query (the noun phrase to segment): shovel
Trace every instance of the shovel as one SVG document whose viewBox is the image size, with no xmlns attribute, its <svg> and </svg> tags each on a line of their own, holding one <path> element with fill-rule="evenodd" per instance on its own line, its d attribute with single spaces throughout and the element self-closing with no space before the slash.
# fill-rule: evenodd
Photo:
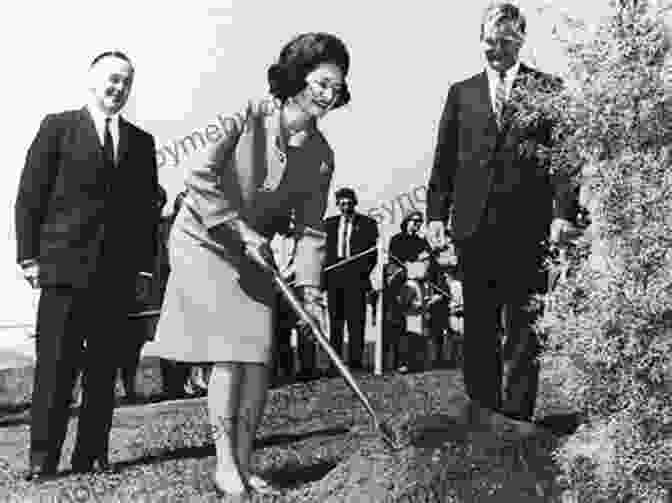
<svg viewBox="0 0 672 503">
<path fill-rule="evenodd" d="M 352 374 L 333 348 L 317 322 L 304 308 L 300 300 L 275 267 L 270 265 L 261 255 L 248 250 L 248 256 L 265 270 L 272 274 L 273 280 L 276 286 L 297 315 L 310 329 L 313 336 L 328 356 L 346 382 L 364 406 L 373 421 L 375 427 L 380 433 L 383 440 L 387 447 L 393 450 L 400 450 L 401 446 L 389 425 L 379 419 L 369 401 L 355 380 Z"/>
</svg>

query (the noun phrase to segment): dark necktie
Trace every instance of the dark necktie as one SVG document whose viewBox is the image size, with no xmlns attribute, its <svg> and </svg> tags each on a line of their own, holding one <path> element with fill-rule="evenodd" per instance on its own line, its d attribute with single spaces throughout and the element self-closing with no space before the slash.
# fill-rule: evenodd
<svg viewBox="0 0 672 503">
<path fill-rule="evenodd" d="M 499 72 L 499 78 L 496 85 L 495 90 L 495 109 L 496 113 L 497 121 L 500 126 L 502 125 L 502 121 L 503 111 L 505 105 L 506 99 L 505 76 L 506 76 L 505 72 Z"/>
<path fill-rule="evenodd" d="M 106 161 L 112 168 L 115 164 L 114 155 L 114 148 L 113 139 L 110 130 L 110 123 L 111 119 L 109 117 L 105 119 L 105 124 L 104 145 L 103 149 L 104 155 Z"/>
<path fill-rule="evenodd" d="M 340 242 L 341 247 L 339 251 L 340 258 L 348 258 L 350 254 L 350 247 L 348 241 L 349 227 L 351 224 L 351 218 L 344 215 L 343 220 L 341 239 L 341 244 Z"/>
</svg>

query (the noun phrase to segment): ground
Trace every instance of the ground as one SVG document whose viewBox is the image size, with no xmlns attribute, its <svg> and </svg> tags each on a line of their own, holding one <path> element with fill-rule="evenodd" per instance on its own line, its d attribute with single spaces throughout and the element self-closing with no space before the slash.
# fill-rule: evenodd
<svg viewBox="0 0 672 503">
<path fill-rule="evenodd" d="M 357 376 L 362 388 L 402 442 L 403 448 L 395 452 L 386 448 L 357 400 L 340 377 L 278 387 L 272 390 L 252 462 L 257 472 L 272 482 L 277 490 L 273 495 L 258 496 L 255 501 L 302 502 L 366 502 L 421 501 L 490 502 L 559 501 L 560 494 L 551 453 L 558 440 L 547 432 L 536 429 L 525 431 L 497 416 L 487 428 L 466 424 L 461 417 L 465 401 L 459 372 L 450 369 L 404 375 Z M 24 483 L 20 475 L 27 466 L 29 432 L 25 402 L 29 393 L 30 367 L 1 375 L 0 387 L 0 477 L 0 501 L 148 501 L 216 501 L 211 474 L 215 465 L 214 450 L 208 424 L 205 398 L 116 408 L 112 433 L 110 457 L 121 469 L 118 474 L 89 476 L 67 475 L 77 417 L 72 419 L 60 467 L 63 477 L 39 484 Z M 148 396 L 160 389 L 157 365 L 147 365 L 139 376 Z"/>
</svg>

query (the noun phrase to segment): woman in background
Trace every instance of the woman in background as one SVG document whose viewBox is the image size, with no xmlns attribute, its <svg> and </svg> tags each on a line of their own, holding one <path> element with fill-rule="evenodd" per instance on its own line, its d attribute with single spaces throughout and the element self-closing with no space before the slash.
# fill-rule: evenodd
<svg viewBox="0 0 672 503">
<path fill-rule="evenodd" d="M 263 490 L 266 483 L 251 473 L 250 461 L 253 442 L 265 405 L 272 352 L 273 315 L 276 298 L 271 277 L 258 263 L 274 266 L 269 242 L 293 208 L 296 218 L 296 286 L 308 312 L 319 318 L 320 280 L 326 237 L 321 227 L 334 165 L 333 152 L 318 128 L 318 121 L 331 110 L 346 104 L 350 99 L 345 80 L 351 60 L 343 42 L 327 33 L 306 33 L 295 38 L 283 48 L 276 63 L 267 70 L 271 99 L 248 103 L 242 112 L 228 122 L 218 141 L 211 146 L 206 164 L 193 170 L 186 181 L 187 193 L 170 236 L 171 274 L 157 331 L 157 352 L 163 357 L 195 363 L 211 362 L 213 366 L 208 389 L 208 402 L 217 455 L 215 482 L 219 492 L 247 500 L 250 490 Z"/>
<path fill-rule="evenodd" d="M 406 336 L 406 314 L 398 299 L 400 291 L 408 278 L 408 265 L 429 259 L 431 248 L 425 237 L 418 235 L 424 220 L 421 211 L 411 211 L 403 219 L 400 225 L 402 231 L 392 236 L 390 240 L 388 252 L 389 260 L 385 267 L 385 291 L 383 296 L 384 306 L 383 355 L 386 360 L 391 360 L 386 367 L 390 369 L 406 373 L 409 369 L 409 348 Z"/>
</svg>

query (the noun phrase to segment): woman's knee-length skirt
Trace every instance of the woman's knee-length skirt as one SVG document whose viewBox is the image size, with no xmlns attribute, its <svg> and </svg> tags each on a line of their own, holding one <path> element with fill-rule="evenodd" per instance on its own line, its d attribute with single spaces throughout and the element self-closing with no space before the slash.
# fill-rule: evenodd
<svg viewBox="0 0 672 503">
<path fill-rule="evenodd" d="M 145 354 L 187 362 L 232 362 L 269 363 L 272 353 L 273 315 L 276 298 L 271 277 L 245 260 L 231 260 L 230 255 L 216 251 L 183 229 L 176 227 L 171 234 L 169 247 L 171 270 L 168 280 L 161 315 L 157 325 L 155 341 L 147 345 Z"/>
</svg>

